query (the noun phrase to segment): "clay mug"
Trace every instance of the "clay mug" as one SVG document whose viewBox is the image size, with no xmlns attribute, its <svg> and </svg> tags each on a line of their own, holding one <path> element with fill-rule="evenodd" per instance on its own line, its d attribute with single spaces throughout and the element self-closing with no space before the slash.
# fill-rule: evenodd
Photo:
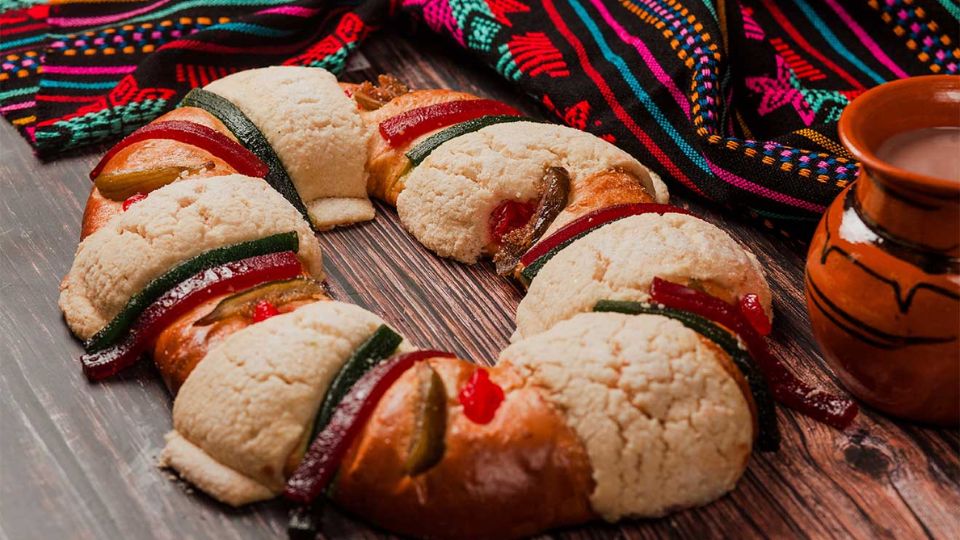
<svg viewBox="0 0 960 540">
<path fill-rule="evenodd" d="M 860 177 L 834 200 L 820 222 L 808 252 L 805 281 L 806 301 L 814 334 L 829 365 L 851 392 L 867 404 L 894 416 L 927 423 L 956 425 L 960 415 L 960 182 L 918 174 L 890 165 L 877 157 L 877 148 L 892 136 L 917 129 L 960 125 L 960 76 L 923 76 L 887 83 L 865 92 L 845 109 L 839 123 L 840 140 L 861 164 Z"/>
</svg>

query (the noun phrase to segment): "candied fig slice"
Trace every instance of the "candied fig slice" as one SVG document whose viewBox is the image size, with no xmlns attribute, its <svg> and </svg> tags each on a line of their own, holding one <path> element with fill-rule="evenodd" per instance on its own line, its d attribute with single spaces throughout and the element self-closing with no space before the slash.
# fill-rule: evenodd
<svg viewBox="0 0 960 540">
<path fill-rule="evenodd" d="M 415 425 L 405 466 L 407 473 L 411 476 L 416 476 L 425 472 L 438 463 L 443 457 L 445 449 L 445 440 L 447 413 L 447 400 L 446 389 L 441 376 L 426 362 L 417 365 L 418 386 L 419 390 L 415 405 Z"/>
<path fill-rule="evenodd" d="M 145 309 L 168 292 L 192 276 L 225 264 L 260 255 L 290 251 L 296 253 L 299 249 L 299 239 L 295 230 L 249 241 L 220 247 L 200 254 L 181 263 L 148 283 L 141 291 L 134 295 L 114 318 L 104 327 L 84 343 L 85 350 L 89 353 L 97 352 L 112 346 L 123 337 Z M 274 276 L 270 279 L 286 279 L 302 272 L 302 267 L 298 267 L 300 271 L 287 275 Z M 269 280 L 262 280 L 243 288 L 258 284 Z"/>
<path fill-rule="evenodd" d="M 528 241 L 532 244 L 542 236 L 553 221 L 565 207 L 571 190 L 570 176 L 567 170 L 561 167 L 549 167 L 543 177 L 545 187 L 543 195 L 535 213 L 530 237 Z"/>
<path fill-rule="evenodd" d="M 126 325 L 129 329 L 124 338 L 114 345 L 85 354 L 81 359 L 84 372 L 90 380 L 99 380 L 113 375 L 134 363 L 160 332 L 181 316 L 198 305 L 217 295 L 240 290 L 272 280 L 289 278 L 302 272 L 302 265 L 293 250 L 256 256 L 204 269 L 166 291 L 144 309 Z"/>
<path fill-rule="evenodd" d="M 196 166 L 175 166 L 161 167 L 152 169 L 105 173 L 100 174 L 94 181 L 96 187 L 102 196 L 114 201 L 123 201 L 137 194 L 145 195 L 179 179 L 185 174 L 194 174 L 203 170 L 213 168 L 214 164 L 208 161 Z"/>
<path fill-rule="evenodd" d="M 290 302 L 311 299 L 326 299 L 326 294 L 323 284 L 309 277 L 301 276 L 290 279 L 269 282 L 245 291 L 234 294 L 220 301 L 212 311 L 194 323 L 195 326 L 205 326 L 235 315 L 241 315 L 252 318 L 256 305 L 260 302 L 268 302 L 274 306 L 280 306 Z"/>
<path fill-rule="evenodd" d="M 566 206 L 569 197 L 571 185 L 569 174 L 567 170 L 561 167 L 548 167 L 541 180 L 542 194 L 531 218 L 525 226 L 514 230 L 502 237 L 501 246 L 494 257 L 497 274 L 502 275 L 509 275 L 513 273 L 524 252 L 546 232 L 550 225 L 563 210 Z"/>
<path fill-rule="evenodd" d="M 303 504 L 312 502 L 320 495 L 333 478 L 344 456 L 383 396 L 402 374 L 417 362 L 439 357 L 455 357 L 450 353 L 433 350 L 424 350 L 395 356 L 367 371 L 337 406 L 329 422 L 314 440 L 299 466 L 287 482 L 284 495 L 290 501 Z"/>
</svg>

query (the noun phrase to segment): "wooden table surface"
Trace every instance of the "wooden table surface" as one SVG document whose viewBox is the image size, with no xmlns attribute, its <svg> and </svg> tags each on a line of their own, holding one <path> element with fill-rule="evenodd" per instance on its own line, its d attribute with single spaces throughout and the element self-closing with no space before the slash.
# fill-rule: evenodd
<svg viewBox="0 0 960 540">
<path fill-rule="evenodd" d="M 0 379 L 0 540 L 35 538 L 285 538 L 285 508 L 276 501 L 238 510 L 222 506 L 154 467 L 165 434 L 170 428 L 171 398 L 148 361 L 118 379 L 99 384 L 88 384 L 79 368 L 80 345 L 70 336 L 57 308 L 58 282 L 71 265 L 84 203 L 91 185 L 86 175 L 104 148 L 42 164 L 8 124 L 0 126 Z M 946 538 L 960 536 L 960 436 L 957 431 L 926 428 L 895 421 L 867 409 L 844 434 L 780 408 L 779 413 L 784 439 L 780 453 L 754 456 L 736 490 L 713 504 L 660 519 L 587 526 L 554 533 L 563 538 L 849 537 Z M 321 234 L 329 283 L 337 299 L 353 302 L 375 312 L 421 344 L 445 349 L 487 363 L 507 344 L 521 289 L 495 275 L 489 262 L 471 267 L 436 258 L 401 229 L 394 210 L 381 206 L 375 222 Z M 804 246 L 721 215 L 676 195 L 674 201 L 690 207 L 752 248 L 766 269 L 775 295 L 774 351 L 804 378 L 836 391 L 837 381 L 823 366 L 808 326 L 802 292 Z M 467 56 L 422 36 L 387 33 L 373 37 L 352 61 L 343 79 L 357 81 L 388 71 L 419 87 L 451 87 L 501 99 L 535 115 L 542 115 L 532 103 Z M 324 517 L 324 537 L 381 537 L 384 535 L 330 509 Z"/>
</svg>

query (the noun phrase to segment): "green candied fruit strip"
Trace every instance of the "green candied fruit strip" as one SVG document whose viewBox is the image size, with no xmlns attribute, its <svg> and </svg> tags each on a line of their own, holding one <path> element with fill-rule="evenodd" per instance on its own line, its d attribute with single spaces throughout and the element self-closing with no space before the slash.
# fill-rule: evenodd
<svg viewBox="0 0 960 540">
<path fill-rule="evenodd" d="M 195 87 L 184 97 L 179 106 L 185 106 L 201 108 L 220 120 L 237 138 L 241 144 L 251 151 L 267 165 L 269 171 L 265 179 L 269 185 L 291 203 L 312 226 L 312 222 L 307 211 L 306 207 L 280 159 L 264 135 L 256 126 L 238 107 L 228 100 L 214 93 Z"/>
<path fill-rule="evenodd" d="M 451 126 L 427 138 L 405 153 L 406 157 L 411 161 L 413 166 L 417 166 L 431 153 L 442 144 L 452 139 L 481 129 L 495 124 L 520 121 L 530 121 L 530 119 L 518 116 L 504 115 L 489 115 L 480 117 Z"/>
<path fill-rule="evenodd" d="M 674 319 L 720 346 L 730 357 L 748 382 L 757 409 L 759 430 L 758 446 L 761 451 L 773 452 L 778 450 L 781 438 L 773 399 L 762 375 L 753 363 L 747 351 L 741 348 L 736 337 L 708 319 L 692 313 L 652 304 L 628 301 L 600 300 L 595 304 L 594 312 L 614 312 L 634 315 L 639 314 L 650 314 L 659 315 Z"/>
<path fill-rule="evenodd" d="M 319 409 L 310 440 L 326 427 L 330 420 L 336 407 L 357 381 L 368 371 L 393 354 L 402 341 L 402 337 L 386 325 L 380 325 L 369 338 L 360 345 L 346 361 L 333 380 Z"/>
<path fill-rule="evenodd" d="M 179 264 L 148 283 L 141 291 L 134 295 L 114 318 L 84 344 L 86 352 L 91 353 L 101 351 L 114 344 L 127 333 L 132 325 L 143 311 L 161 296 L 184 280 L 205 270 L 228 263 L 251 257 L 286 251 L 298 252 L 299 240 L 295 231 L 276 234 L 263 238 L 216 248 L 197 255 Z"/>
</svg>

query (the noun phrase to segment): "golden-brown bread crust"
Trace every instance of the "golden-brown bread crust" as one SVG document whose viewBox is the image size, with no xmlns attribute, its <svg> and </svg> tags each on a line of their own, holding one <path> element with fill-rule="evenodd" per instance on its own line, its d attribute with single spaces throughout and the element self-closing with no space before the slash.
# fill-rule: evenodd
<svg viewBox="0 0 960 540">
<path fill-rule="evenodd" d="M 92 188 L 86 204 L 82 218 L 80 239 L 81 241 L 91 234 L 102 227 L 108 220 L 122 211 L 122 203 L 110 200 L 102 196 L 95 186 Z"/>
<path fill-rule="evenodd" d="M 197 167 L 196 171 L 183 177 L 210 177 L 231 174 L 237 172 L 222 160 L 195 146 L 169 139 L 151 139 L 132 144 L 120 151 L 105 164 L 102 173 L 115 173 L 172 166 Z M 122 202 L 107 199 L 94 187 L 91 191 L 83 215 L 81 231 L 81 240 L 98 229 L 111 218 L 122 211 Z M 194 107 L 182 107 L 173 110 L 157 118 L 154 122 L 178 120 L 200 124 L 218 131 L 235 141 L 235 137 L 222 122 L 205 111 Z M 213 165 L 206 167 L 201 166 L 209 163 Z"/>
<path fill-rule="evenodd" d="M 368 134 L 368 155 L 366 167 L 369 174 L 367 189 L 369 194 L 395 206 L 397 197 L 403 189 L 403 177 L 409 167 L 409 160 L 403 155 L 421 141 L 440 130 L 434 130 L 404 145 L 392 148 L 379 133 L 379 124 L 385 120 L 410 110 L 431 105 L 450 101 L 480 99 L 472 94 L 444 89 L 431 89 L 429 90 L 415 90 L 395 98 L 379 108 L 371 111 L 361 111 L 361 116 L 366 126 Z"/>
<path fill-rule="evenodd" d="M 248 319 L 238 316 L 232 317 L 204 326 L 195 326 L 194 323 L 212 310 L 225 296 L 212 299 L 195 308 L 164 329 L 157 339 L 153 348 L 153 360 L 172 395 L 176 395 L 180 387 L 197 364 L 201 361 L 208 351 L 227 337 L 251 324 Z"/>
<path fill-rule="evenodd" d="M 152 349 L 154 362 L 172 395 L 176 395 L 179 389 L 196 366 L 212 348 L 234 333 L 254 323 L 248 318 L 241 315 L 232 316 L 207 325 L 200 326 L 193 324 L 212 311 L 218 303 L 229 295 L 222 295 L 211 299 L 188 312 L 171 324 L 158 336 Z M 316 300 L 290 302 L 276 306 L 279 313 L 287 313 Z"/>
<path fill-rule="evenodd" d="M 612 206 L 624 204 L 651 203 L 655 202 L 654 196 L 647 191 L 640 179 L 631 173 L 620 168 L 616 167 L 600 171 L 584 178 L 571 187 L 567 205 L 562 213 L 550 226 L 540 240 L 544 239 L 563 226 L 580 217 L 593 211 Z"/>
<path fill-rule="evenodd" d="M 414 414 L 419 382 L 414 369 L 407 372 L 390 388 L 342 462 L 334 489 L 334 500 L 344 508 L 389 530 L 420 537 L 439 538 L 510 538 L 530 535 L 544 530 L 595 519 L 588 500 L 593 489 L 592 470 L 581 442 L 567 425 L 561 413 L 544 400 L 537 389 L 525 386 L 519 374 L 509 366 L 490 368 L 490 378 L 505 390 L 505 398 L 491 423 L 482 426 L 466 418 L 457 400 L 458 391 L 478 367 L 460 359 L 430 359 L 430 365 L 442 378 L 446 387 L 448 410 L 444 459 L 418 477 L 407 477 L 404 466 L 415 420 Z"/>
<path fill-rule="evenodd" d="M 622 204 L 649 203 L 654 202 L 654 198 L 643 186 L 642 182 L 634 175 L 629 172 L 619 168 L 610 168 L 588 176 L 574 186 L 572 190 L 565 210 L 579 216 L 601 208 Z"/>
</svg>

